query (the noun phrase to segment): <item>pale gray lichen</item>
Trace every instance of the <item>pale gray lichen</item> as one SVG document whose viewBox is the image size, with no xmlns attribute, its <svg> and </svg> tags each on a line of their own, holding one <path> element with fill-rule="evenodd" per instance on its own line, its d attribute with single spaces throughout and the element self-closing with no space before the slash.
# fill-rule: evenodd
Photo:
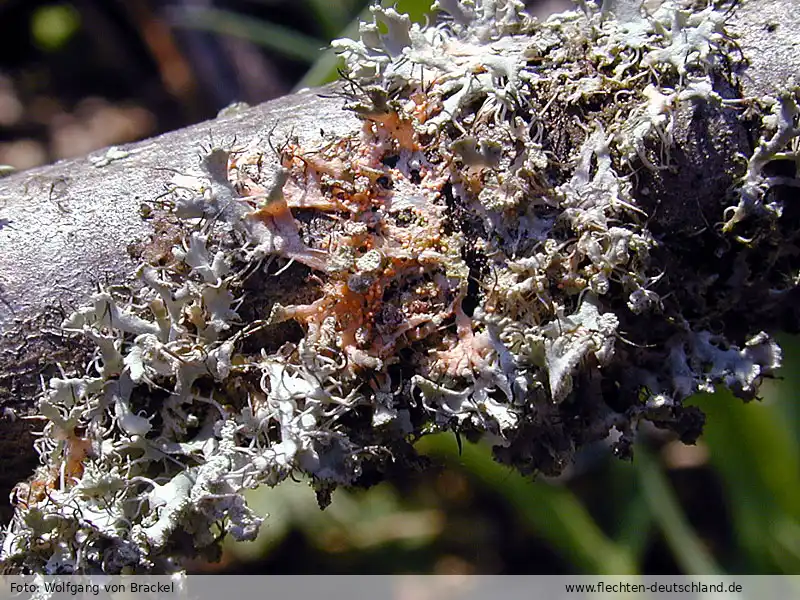
<svg viewBox="0 0 800 600">
<path fill-rule="evenodd" d="M 16 515 L 3 542 L 2 556 L 36 572 L 178 570 L 180 556 L 216 552 L 221 534 L 252 540 L 260 523 L 241 498 L 243 488 L 277 484 L 295 472 L 308 475 L 323 505 L 332 490 L 414 455 L 410 442 L 426 433 L 448 430 L 493 440 L 497 458 L 528 472 L 560 473 L 581 445 L 613 434 L 615 451 L 627 455 L 638 421 L 649 420 L 691 442 L 701 432 L 702 414 L 682 404 L 689 395 L 723 385 L 748 399 L 780 363 L 780 349 L 762 329 L 775 324 L 797 286 L 797 221 L 783 217 L 785 189 L 797 187 L 797 173 L 769 175 L 774 161 L 798 161 L 797 91 L 758 101 L 731 96 L 724 17 L 711 7 L 693 12 L 667 2 L 652 15 L 627 11 L 621 21 L 587 7 L 539 22 L 526 15 L 517 0 L 439 1 L 450 17 L 424 28 L 389 8 L 372 7 L 373 22 L 362 24 L 360 39 L 333 42 L 346 61 L 349 107 L 362 117 L 363 130 L 310 149 L 289 138 L 276 152 L 262 144 L 207 152 L 197 172 L 179 175 L 159 218 L 172 219 L 186 235 L 167 255 L 138 269 L 141 288 L 128 295 L 105 288 L 63 322 L 65 332 L 85 336 L 98 347 L 84 377 L 52 379 L 39 403 L 47 424 L 37 444 L 43 463 L 34 479 L 15 490 Z M 747 125 L 748 113 L 758 115 L 752 131 L 763 140 L 738 172 L 730 154 L 730 183 L 699 209 L 698 219 L 727 223 L 689 236 L 658 219 L 662 190 L 641 184 L 673 170 L 683 114 L 701 109 Z M 752 269 L 764 267 L 755 287 Z"/>
</svg>

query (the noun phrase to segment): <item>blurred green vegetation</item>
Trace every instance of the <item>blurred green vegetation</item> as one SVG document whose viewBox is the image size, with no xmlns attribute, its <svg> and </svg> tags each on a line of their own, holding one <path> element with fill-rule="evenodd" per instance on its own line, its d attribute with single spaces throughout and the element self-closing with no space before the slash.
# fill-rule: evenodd
<svg viewBox="0 0 800 600">
<path fill-rule="evenodd" d="M 656 431 L 642 431 L 633 462 L 620 462 L 602 445 L 584 450 L 587 464 L 557 481 L 532 480 L 493 461 L 488 446 L 457 443 L 451 434 L 426 437 L 416 447 L 439 466 L 426 472 L 387 481 L 367 491 L 337 490 L 329 508 L 321 512 L 307 483 L 295 482 L 253 492 L 249 499 L 256 509 L 269 516 L 256 543 L 228 545 L 220 568 L 230 571 L 402 573 L 407 572 L 547 573 L 552 572 L 633 574 L 637 573 L 736 574 L 800 573 L 800 410 L 794 394 L 800 387 L 800 338 L 785 336 L 781 341 L 787 354 L 781 380 L 765 383 L 763 401 L 746 404 L 724 392 L 696 396 L 691 400 L 709 416 L 704 434 L 697 448 L 688 448 Z M 357 36 L 358 20 L 370 18 L 364 2 L 356 0 L 335 3 L 324 0 L 304 0 L 318 27 L 318 38 L 223 11 L 199 10 L 190 26 L 237 35 L 311 64 L 299 87 L 320 85 L 336 78 L 338 62 L 323 40 Z M 430 9 L 431 0 L 384 0 L 421 23 Z"/>
<path fill-rule="evenodd" d="M 80 15 L 73 5 L 65 3 L 60 4 L 47 5 L 39 7 L 32 13 L 30 28 L 32 37 L 36 45 L 42 50 L 53 51 L 60 49 L 70 40 L 80 27 Z"/>
<path fill-rule="evenodd" d="M 741 403 L 727 393 L 698 396 L 694 402 L 708 414 L 703 438 L 709 449 L 710 463 L 725 483 L 735 534 L 735 546 L 730 558 L 730 568 L 736 572 L 771 573 L 800 573 L 800 424 L 796 393 L 800 386 L 800 338 L 786 336 L 780 339 L 786 355 L 781 380 L 768 382 L 763 387 L 763 402 Z"/>
<path fill-rule="evenodd" d="M 266 21 L 244 16 L 234 11 L 201 6 L 194 7 L 191 11 L 181 12 L 180 26 L 235 36 L 255 43 L 284 56 L 302 61 L 309 65 L 309 70 L 295 88 L 315 87 L 338 79 L 339 59 L 329 47 L 330 40 L 341 37 L 358 38 L 358 23 L 363 20 L 370 20 L 369 4 L 363 0 L 302 0 L 317 27 L 319 37 L 313 37 L 290 28 Z M 382 0 L 383 6 L 392 6 L 402 13 L 408 14 L 414 22 L 422 23 L 431 10 L 432 0 Z M 269 0 L 260 0 L 267 4 L 276 3 Z"/>
</svg>

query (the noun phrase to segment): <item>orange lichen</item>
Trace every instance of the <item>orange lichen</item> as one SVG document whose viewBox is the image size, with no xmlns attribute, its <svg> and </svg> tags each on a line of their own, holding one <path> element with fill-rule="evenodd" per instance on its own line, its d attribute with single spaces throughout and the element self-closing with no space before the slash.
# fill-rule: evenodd
<svg viewBox="0 0 800 600">
<path fill-rule="evenodd" d="M 422 91 L 419 91 L 411 95 L 412 104 L 408 107 L 409 111 L 419 123 L 424 123 L 432 117 L 440 113 L 443 108 L 439 99 Z"/>
<path fill-rule="evenodd" d="M 284 221 L 293 217 L 283 194 L 269 196 L 267 192 L 264 188 L 252 183 L 246 187 L 242 196 L 246 198 L 251 198 L 258 201 L 258 208 L 249 214 L 250 217 L 267 223 L 271 220 L 276 221 Z M 288 222 L 283 224 L 288 227 Z"/>
<path fill-rule="evenodd" d="M 473 374 L 478 373 L 488 368 L 487 354 L 491 351 L 491 346 L 488 336 L 485 332 L 477 335 L 473 331 L 471 319 L 464 312 L 462 306 L 462 297 L 458 297 L 454 307 L 457 333 L 457 338 L 452 340 L 450 347 L 444 350 L 434 351 L 431 363 L 431 371 L 441 375 L 446 375 L 453 378 L 462 377 L 468 377 Z"/>
<path fill-rule="evenodd" d="M 54 466 L 43 473 L 39 473 L 29 482 L 20 482 L 12 489 L 12 504 L 22 509 L 27 509 L 32 506 L 35 506 L 46 499 L 50 491 L 56 489 L 58 482 L 58 471 Z"/>
<path fill-rule="evenodd" d="M 400 148 L 412 151 L 418 150 L 419 147 L 413 121 L 411 118 L 402 116 L 393 111 L 382 113 L 372 113 L 366 116 L 365 124 L 371 124 L 376 127 L 377 131 L 382 131 L 396 140 Z"/>
<path fill-rule="evenodd" d="M 52 491 L 71 488 L 75 482 L 80 480 L 84 472 L 84 462 L 91 454 L 91 440 L 73 434 L 69 434 L 64 441 L 64 449 L 61 461 L 47 469 L 40 469 L 35 477 L 28 483 L 19 483 L 13 490 L 13 503 L 20 508 L 26 509 L 45 500 Z"/>
<path fill-rule="evenodd" d="M 445 205 L 441 196 L 450 176 L 451 157 L 445 153 L 437 163 L 430 163 L 419 154 L 404 158 L 404 164 L 386 163 L 386 157 L 396 157 L 399 150 L 416 154 L 420 148 L 416 127 L 441 109 L 439 102 L 420 92 L 402 109 L 378 111 L 365 115 L 361 136 L 351 136 L 310 152 L 291 141 L 281 147 L 281 164 L 287 176 L 279 188 L 267 193 L 265 188 L 245 179 L 242 186 L 248 197 L 265 200 L 250 215 L 284 238 L 293 240 L 295 250 L 301 247 L 293 210 L 316 211 L 324 214 L 328 236 L 311 241 L 311 250 L 324 251 L 323 264 L 297 259 L 325 274 L 319 275 L 323 296 L 309 304 L 284 307 L 272 315 L 272 321 L 292 319 L 304 326 L 310 343 L 335 344 L 348 359 L 349 369 L 380 369 L 382 365 L 395 361 L 398 349 L 436 334 L 453 313 L 466 289 L 462 277 L 452 275 L 460 261 L 460 236 L 444 233 Z M 280 249 L 281 254 L 290 257 L 291 244 Z M 458 334 L 465 339 L 473 332 L 464 333 L 462 322 Z"/>
<path fill-rule="evenodd" d="M 84 461 L 91 453 L 91 441 L 85 438 L 77 436 L 72 436 L 67 440 L 66 447 L 66 457 L 63 471 L 64 473 L 65 485 L 70 486 L 73 480 L 79 480 L 83 474 L 84 468 Z"/>
<path fill-rule="evenodd" d="M 291 208 L 313 210 L 318 210 L 326 212 L 333 212 L 346 210 L 347 208 L 339 198 L 337 193 L 333 193 L 329 197 L 323 193 L 318 182 L 310 180 L 307 180 L 303 186 L 299 185 L 294 179 L 290 179 L 286 184 L 284 188 L 284 195 L 287 206 Z M 344 198 L 344 192 L 338 188 L 336 191 L 341 193 Z"/>
</svg>

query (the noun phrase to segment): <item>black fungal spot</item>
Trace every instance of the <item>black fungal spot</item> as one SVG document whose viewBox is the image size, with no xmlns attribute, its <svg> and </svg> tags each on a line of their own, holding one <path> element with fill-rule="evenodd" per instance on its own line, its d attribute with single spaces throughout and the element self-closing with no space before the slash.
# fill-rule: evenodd
<svg viewBox="0 0 800 600">
<path fill-rule="evenodd" d="M 390 155 L 381 159 L 382 164 L 390 168 L 395 168 L 399 161 L 399 155 Z"/>
</svg>

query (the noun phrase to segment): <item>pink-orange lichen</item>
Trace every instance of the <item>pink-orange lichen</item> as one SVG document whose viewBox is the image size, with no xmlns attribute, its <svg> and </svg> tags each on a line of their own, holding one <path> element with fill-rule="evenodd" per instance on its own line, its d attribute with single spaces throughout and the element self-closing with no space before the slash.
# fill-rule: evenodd
<svg viewBox="0 0 800 600">
<path fill-rule="evenodd" d="M 315 239 L 308 250 L 315 252 L 315 264 L 284 251 L 283 256 L 301 261 L 320 272 L 323 296 L 310 304 L 284 307 L 271 317 L 275 320 L 295 319 L 309 331 L 320 331 L 326 322 L 335 322 L 337 349 L 346 355 L 351 369 L 366 368 L 377 369 L 396 360 L 398 350 L 439 333 L 443 355 L 434 361 L 448 374 L 464 375 L 469 368 L 481 366 L 481 358 L 476 352 L 483 347 L 474 341 L 469 319 L 460 308 L 466 285 L 460 250 L 463 243 L 459 234 L 444 233 L 444 185 L 449 181 L 451 157 L 444 155 L 435 165 L 424 157 L 416 128 L 439 110 L 437 102 L 427 102 L 420 92 L 404 110 L 373 111 L 365 115 L 362 133 L 310 151 L 291 141 L 282 146 L 280 163 L 289 172 L 280 190 L 272 192 L 273 202 L 258 204 L 251 216 L 283 236 L 296 235 L 299 230 L 293 211 L 313 211 L 325 216 L 330 228 L 325 240 Z M 264 187 L 248 179 L 239 185 L 243 191 L 257 198 L 269 195 Z M 440 331 L 445 322 L 456 316 L 456 335 Z M 369 254 L 380 257 L 378 266 L 364 271 Z M 240 163 L 259 164 L 259 149 L 251 158 L 239 159 Z M 463 356 L 468 358 L 464 368 L 449 365 L 462 362 Z"/>
</svg>

